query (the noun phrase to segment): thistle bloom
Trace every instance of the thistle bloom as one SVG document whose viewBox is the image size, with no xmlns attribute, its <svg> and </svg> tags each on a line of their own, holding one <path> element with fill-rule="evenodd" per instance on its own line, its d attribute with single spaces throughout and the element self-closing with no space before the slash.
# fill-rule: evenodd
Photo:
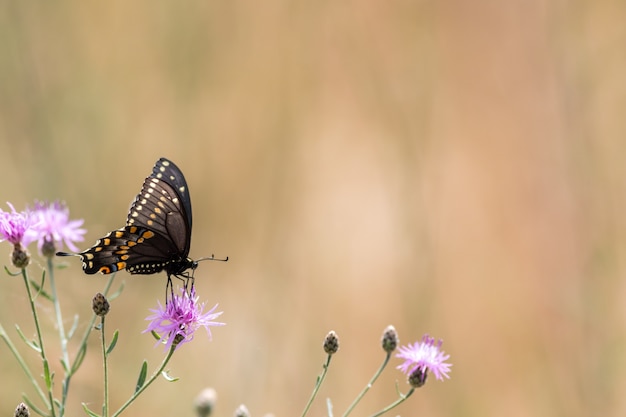
<svg viewBox="0 0 626 417">
<path fill-rule="evenodd" d="M 36 224 L 37 220 L 29 211 L 21 212 L 17 212 L 12 204 L 7 202 L 7 205 L 11 208 L 12 212 L 6 212 L 0 209 L 0 241 L 6 240 L 15 246 L 19 244 L 26 246 L 34 240 L 28 231 Z"/>
<path fill-rule="evenodd" d="M 395 356 L 406 361 L 397 368 L 402 370 L 405 374 L 410 375 L 419 369 L 422 373 L 425 380 L 428 371 L 432 372 L 439 381 L 445 378 L 450 378 L 448 374 L 452 365 L 445 362 L 451 356 L 445 354 L 441 349 L 442 343 L 442 339 L 435 343 L 435 339 L 427 335 L 423 335 L 422 342 L 417 342 L 412 345 L 399 347 L 399 352 Z"/>
<path fill-rule="evenodd" d="M 195 294 L 195 289 L 192 285 L 189 295 L 183 287 L 181 295 L 173 295 L 172 299 L 163 307 L 160 302 L 157 309 L 151 310 L 154 314 L 145 319 L 151 321 L 144 332 L 149 332 L 153 331 L 161 336 L 161 340 L 165 339 L 165 346 L 167 350 L 173 345 L 177 348 L 184 343 L 192 340 L 195 331 L 201 327 L 205 327 L 210 339 L 211 337 L 210 326 L 222 326 L 226 323 L 217 322 L 213 320 L 220 316 L 223 312 L 215 312 L 217 304 L 207 312 L 203 313 L 204 307 L 204 303 L 198 304 L 198 298 Z"/>
<path fill-rule="evenodd" d="M 33 215 L 39 220 L 36 226 L 31 229 L 27 234 L 31 237 L 31 240 L 38 240 L 38 250 L 45 255 L 54 253 L 57 249 L 61 249 L 64 243 L 69 249 L 76 252 L 78 249 L 73 242 L 83 241 L 86 230 L 79 227 L 83 224 L 83 219 L 75 220 L 69 220 L 69 208 L 62 202 L 56 201 L 51 203 L 45 202 L 36 202 L 32 211 Z M 53 245 L 49 248 L 46 248 L 47 245 Z"/>
</svg>

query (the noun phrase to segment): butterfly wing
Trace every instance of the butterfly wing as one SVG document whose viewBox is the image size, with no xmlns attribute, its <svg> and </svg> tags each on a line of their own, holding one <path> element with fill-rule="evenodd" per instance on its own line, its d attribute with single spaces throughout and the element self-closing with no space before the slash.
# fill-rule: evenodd
<svg viewBox="0 0 626 417">
<path fill-rule="evenodd" d="M 190 198 L 186 181 L 180 169 L 173 163 L 165 158 L 161 158 L 156 163 L 150 176 L 145 179 L 141 190 L 131 205 L 125 227 L 111 232 L 97 242 L 92 248 L 77 254 L 82 259 L 84 272 L 88 274 L 102 273 L 106 274 L 125 269 L 132 274 L 153 274 L 165 269 L 168 273 L 179 274 L 194 264 L 187 258 L 190 248 L 192 219 Z M 65 252 L 58 255 L 72 255 Z"/>
<path fill-rule="evenodd" d="M 121 270 L 126 269 L 132 274 L 151 274 L 159 272 L 167 267 L 171 256 L 177 249 L 170 240 L 166 239 L 161 235 L 147 229 L 140 228 L 136 226 L 127 226 L 121 229 L 113 231 L 97 241 L 93 247 L 78 254 L 81 258 L 84 272 L 88 274 L 102 273 L 107 274 Z"/>
</svg>

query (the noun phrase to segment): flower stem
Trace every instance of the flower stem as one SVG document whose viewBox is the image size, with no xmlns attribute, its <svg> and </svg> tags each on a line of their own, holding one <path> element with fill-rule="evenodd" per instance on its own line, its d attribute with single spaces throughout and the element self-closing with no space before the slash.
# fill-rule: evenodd
<svg viewBox="0 0 626 417">
<path fill-rule="evenodd" d="M 40 353 L 43 364 L 44 374 L 44 380 L 46 385 L 48 398 L 48 407 L 52 417 L 56 417 L 55 406 L 54 408 L 55 403 L 52 390 L 52 376 L 50 372 L 48 361 L 46 357 L 37 311 L 33 300 L 28 277 L 25 267 L 22 270 L 22 275 L 27 292 L 30 305 L 32 311 L 38 339 Z"/>
<path fill-rule="evenodd" d="M 106 351 L 105 334 L 105 316 L 102 316 L 100 329 L 101 335 L 101 340 L 103 359 L 104 386 L 103 412 L 102 417 L 108 417 L 108 407 L 109 403 L 108 392 L 108 356 Z"/>
<path fill-rule="evenodd" d="M 67 397 L 67 393 L 69 389 L 71 379 L 74 374 L 79 368 L 86 353 L 87 347 L 87 340 L 93 329 L 97 316 L 94 312 L 90 321 L 80 342 L 78 350 L 71 365 L 68 362 L 68 371 L 65 377 L 63 385 L 63 407 L 65 404 L 65 400 Z M 116 274 L 115 273 L 110 275 L 105 287 L 103 294 L 106 296 L 109 292 Z"/>
<path fill-rule="evenodd" d="M 395 401 L 380 411 L 372 415 L 371 417 L 377 417 L 385 413 L 394 408 L 403 402 L 409 397 L 412 395 L 415 390 L 415 388 L 411 388 L 406 394 L 400 394 L 399 398 Z"/>
<path fill-rule="evenodd" d="M 328 370 L 332 355 L 329 354 L 326 362 L 323 366 L 323 370 L 321 374 L 317 377 L 316 384 L 314 388 L 310 398 L 301 416 L 304 417 L 307 413 L 318 392 L 320 387 L 324 380 Z"/>
<path fill-rule="evenodd" d="M 121 406 L 119 410 L 114 413 L 111 417 L 117 417 L 153 382 L 154 382 L 159 375 L 160 375 L 171 358 L 176 348 L 176 345 L 172 345 L 167 355 L 158 370 L 155 371 L 147 382 L 144 383 L 140 388 L 136 390 L 130 398 Z"/>
<path fill-rule="evenodd" d="M 391 356 L 391 352 L 388 352 L 382 364 L 366 386 L 356 398 L 343 415 L 343 417 L 347 417 L 351 412 L 373 385 L 388 363 Z"/>
<path fill-rule="evenodd" d="M 54 266 L 52 261 L 52 257 L 47 257 L 47 266 L 53 302 L 61 346 L 62 360 L 65 365 L 65 369 L 70 370 L 70 361 L 67 346 L 68 342 L 64 327 L 60 302 L 57 293 L 55 281 Z M 59 408 L 59 415 L 63 416 L 68 392 L 66 382 L 63 386 L 61 402 Z"/>
</svg>

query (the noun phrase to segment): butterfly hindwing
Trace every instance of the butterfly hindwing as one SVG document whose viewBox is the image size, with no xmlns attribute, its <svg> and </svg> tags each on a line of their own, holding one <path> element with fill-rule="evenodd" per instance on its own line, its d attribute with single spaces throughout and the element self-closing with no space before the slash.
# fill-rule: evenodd
<svg viewBox="0 0 626 417">
<path fill-rule="evenodd" d="M 106 274 L 126 269 L 133 274 L 150 274 L 159 272 L 167 267 L 167 260 L 170 254 L 175 252 L 176 248 L 166 239 L 152 231 L 134 226 L 127 226 L 121 229 L 113 231 L 97 241 L 93 247 L 79 254 L 83 263 L 84 272 L 88 274 L 102 273 Z"/>
</svg>

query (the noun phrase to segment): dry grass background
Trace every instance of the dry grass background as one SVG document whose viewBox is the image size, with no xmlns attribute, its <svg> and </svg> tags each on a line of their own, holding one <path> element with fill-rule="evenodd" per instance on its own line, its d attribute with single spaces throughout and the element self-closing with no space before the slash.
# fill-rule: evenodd
<svg viewBox="0 0 626 417">
<path fill-rule="evenodd" d="M 227 326 L 215 330 L 212 343 L 202 335 L 175 355 L 169 370 L 182 380 L 173 384 L 160 381 L 129 411 L 129 415 L 192 416 L 192 399 L 207 385 L 219 391 L 218 415 L 227 416 L 243 401 L 255 415 L 295 416 L 300 414 L 324 359 L 320 343 L 328 330 L 337 330 L 342 342 L 312 416 L 324 415 L 323 398 L 330 396 L 339 415 L 383 360 L 378 340 L 385 326 L 394 323 L 404 343 L 419 339 L 425 331 L 442 338 L 454 364 L 450 382 L 431 381 L 398 410 L 396 414 L 439 416 L 622 416 L 626 414 L 625 377 L 626 155 L 626 5 L 617 1 L 346 1 L 291 2 L 194 1 L 68 2 L 3 2 L 0 6 L 0 167 L 3 180 L 1 199 L 22 207 L 36 199 L 64 199 L 89 230 L 84 248 L 103 234 L 122 225 L 129 204 L 157 158 L 166 155 L 182 167 L 190 187 L 195 215 L 191 256 L 230 255 L 229 263 L 203 263 L 195 275 L 202 300 L 220 303 Z M 107 326 L 121 329 L 121 338 L 112 360 L 113 409 L 131 392 L 142 359 L 155 366 L 162 356 L 150 336 L 141 334 L 148 311 L 163 294 L 164 276 L 132 277 L 122 272 L 116 280 L 127 284 L 123 296 L 114 302 Z M 58 277 L 67 319 L 78 313 L 84 326 L 93 294 L 103 288 L 105 278 L 83 275 L 75 259 Z M 95 335 L 85 364 L 73 383 L 69 415 L 81 415 L 81 400 L 96 410 L 101 403 L 101 370 Z M 4 276 L 0 296 L 0 320 L 8 329 L 15 320 L 29 333 L 33 331 L 20 281 Z M 28 384 L 2 345 L 0 413 L 10 415 Z M 354 415 L 367 415 L 394 399 L 394 381 L 404 387 L 404 377 L 390 368 Z M 52 321 L 43 319 L 53 341 Z"/>
</svg>

